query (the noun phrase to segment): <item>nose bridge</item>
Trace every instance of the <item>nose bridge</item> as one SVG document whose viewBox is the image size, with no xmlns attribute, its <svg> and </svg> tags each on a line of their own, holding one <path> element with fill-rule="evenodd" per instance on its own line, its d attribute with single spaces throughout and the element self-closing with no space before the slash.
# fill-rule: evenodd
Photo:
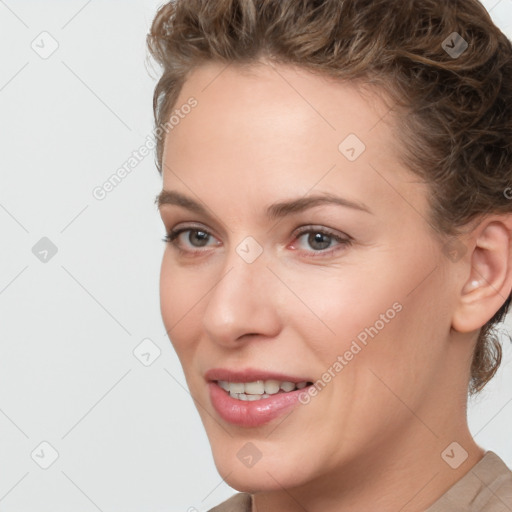
<svg viewBox="0 0 512 512">
<path fill-rule="evenodd" d="M 218 281 L 211 291 L 203 318 L 204 326 L 212 338 L 219 342 L 228 343 L 245 334 L 269 334 L 277 325 L 277 312 L 272 303 L 276 293 L 269 279 L 273 277 L 267 266 L 268 260 L 260 244 L 249 236 L 240 243 L 230 249 Z"/>
<path fill-rule="evenodd" d="M 266 276 L 269 272 L 266 266 L 268 262 L 267 254 L 265 253 L 262 245 L 252 236 L 246 236 L 241 242 L 231 247 L 227 254 L 223 273 L 224 277 L 218 285 L 220 293 L 225 293 L 244 296 L 245 298 L 249 293 L 253 298 L 257 299 L 258 284 L 265 280 Z"/>
</svg>

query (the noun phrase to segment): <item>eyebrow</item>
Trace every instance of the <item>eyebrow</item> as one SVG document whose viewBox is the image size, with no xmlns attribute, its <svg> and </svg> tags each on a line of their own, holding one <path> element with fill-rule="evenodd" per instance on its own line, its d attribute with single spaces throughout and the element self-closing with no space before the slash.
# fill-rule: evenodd
<svg viewBox="0 0 512 512">
<path fill-rule="evenodd" d="M 298 213 L 313 207 L 325 204 L 333 204 L 346 207 L 373 214 L 373 212 L 364 204 L 346 199 L 329 193 L 321 193 L 323 194 L 311 195 L 306 197 L 302 197 L 288 201 L 278 202 L 272 204 L 267 207 L 266 216 L 271 220 L 284 217 L 291 214 Z M 207 210 L 202 204 L 187 196 L 177 191 L 163 190 L 156 196 L 155 201 L 159 208 L 164 205 L 177 205 L 199 214 L 206 216 L 210 216 Z"/>
</svg>

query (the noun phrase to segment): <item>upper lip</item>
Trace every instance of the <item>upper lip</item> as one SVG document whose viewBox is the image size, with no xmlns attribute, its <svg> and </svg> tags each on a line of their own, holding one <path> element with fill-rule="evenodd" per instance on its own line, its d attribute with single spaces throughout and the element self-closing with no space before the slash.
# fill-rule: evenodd
<svg viewBox="0 0 512 512">
<path fill-rule="evenodd" d="M 280 373 L 250 368 L 233 370 L 225 368 L 212 368 L 205 373 L 206 380 L 211 381 L 224 381 L 241 383 L 252 382 L 260 380 L 276 380 L 282 382 L 286 381 L 294 383 L 305 382 L 311 382 L 311 379 L 291 375 L 287 375 Z"/>
</svg>

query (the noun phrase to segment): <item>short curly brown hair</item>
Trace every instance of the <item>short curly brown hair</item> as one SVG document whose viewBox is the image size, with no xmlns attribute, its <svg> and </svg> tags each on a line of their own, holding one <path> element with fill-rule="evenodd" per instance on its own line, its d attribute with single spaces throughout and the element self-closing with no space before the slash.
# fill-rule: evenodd
<svg viewBox="0 0 512 512">
<path fill-rule="evenodd" d="M 164 126 L 170 115 L 188 73 L 208 60 L 228 64 L 252 64 L 264 58 L 273 62 L 299 66 L 312 72 L 345 80 L 361 81 L 386 90 L 399 114 L 397 135 L 403 144 L 402 162 L 432 187 L 430 222 L 435 231 L 448 240 L 456 240 L 470 221 L 488 213 L 512 212 L 511 196 L 506 193 L 512 181 L 512 44 L 493 22 L 483 5 L 475 0 L 173 0 L 158 9 L 147 38 L 150 54 L 164 70 L 154 90 L 153 107 L 156 128 Z M 511 301 L 510 295 L 499 310 L 480 330 L 472 361 L 469 394 L 479 393 L 496 372 L 501 362 L 502 350 L 495 328 L 505 317 Z M 163 141 L 158 137 L 156 156 L 157 171 L 162 172 Z"/>
</svg>

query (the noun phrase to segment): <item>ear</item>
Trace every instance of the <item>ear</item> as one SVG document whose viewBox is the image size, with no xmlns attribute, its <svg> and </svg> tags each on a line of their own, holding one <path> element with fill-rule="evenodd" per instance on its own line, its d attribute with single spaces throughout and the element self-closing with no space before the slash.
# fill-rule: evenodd
<svg viewBox="0 0 512 512">
<path fill-rule="evenodd" d="M 470 256 L 459 261 L 462 265 L 471 265 L 464 274 L 470 276 L 464 281 L 452 319 L 452 327 L 459 332 L 469 332 L 477 330 L 485 325 L 501 307 L 509 296 L 512 288 L 512 214 L 487 216 L 473 230 L 465 244 Z"/>
</svg>

